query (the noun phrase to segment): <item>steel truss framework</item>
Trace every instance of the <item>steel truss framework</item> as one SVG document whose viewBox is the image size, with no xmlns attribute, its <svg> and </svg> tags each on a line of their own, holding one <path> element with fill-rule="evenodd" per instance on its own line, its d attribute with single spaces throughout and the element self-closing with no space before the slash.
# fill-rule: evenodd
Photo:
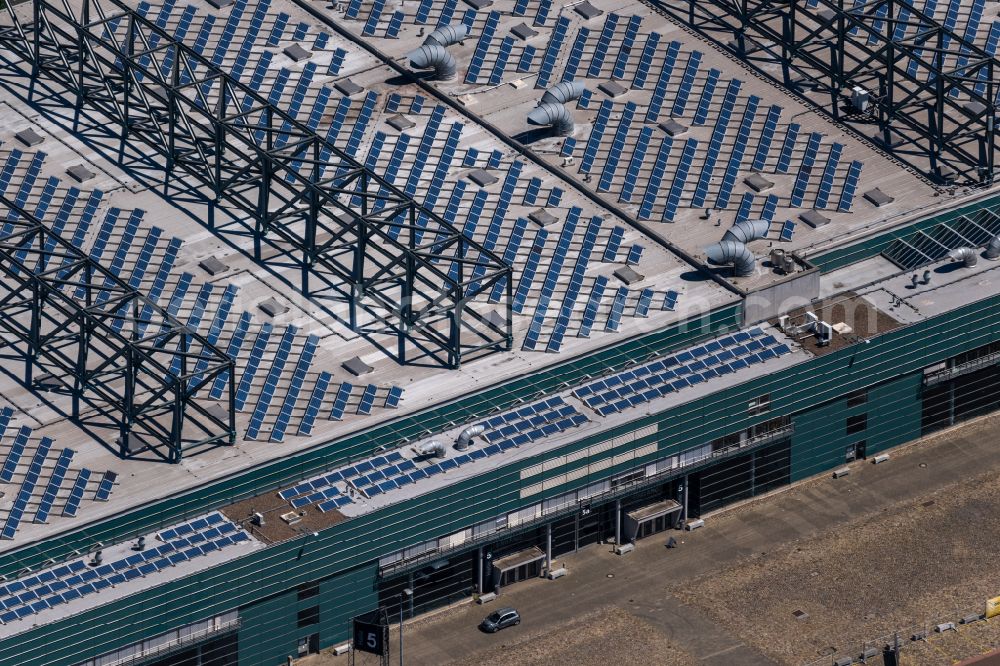
<svg viewBox="0 0 1000 666">
<path fill-rule="evenodd" d="M 47 228 L 41 221 L 0 195 L 0 219 L 5 220 L 0 236 L 0 350 L 24 362 L 24 381 L 27 386 L 64 387 L 71 393 L 73 418 L 83 418 L 83 403 L 114 423 L 119 431 L 118 447 L 122 458 L 148 452 L 170 462 L 179 462 L 184 451 L 204 445 L 235 443 L 234 361 L 196 332 L 190 330 L 145 296 Z M 208 387 L 225 373 L 228 390 L 222 404 L 208 398 Z"/>
<path fill-rule="evenodd" d="M 308 297 L 347 301 L 351 329 L 395 335 L 399 362 L 408 362 L 408 348 L 449 367 L 458 367 L 465 356 L 512 349 L 511 270 L 500 258 L 311 130 L 311 129 L 118 0 L 81 0 L 77 3 L 37 0 L 7 9 L 12 24 L 0 32 L 0 41 L 31 63 L 33 79 L 46 75 L 75 95 L 78 109 L 87 105 L 119 125 L 123 149 L 127 142 L 151 148 L 164 158 L 164 180 L 179 169 L 211 190 L 216 202 L 224 202 L 253 223 L 255 259 L 264 262 L 263 241 L 282 249 L 281 262 L 291 256 L 301 270 L 301 291 Z M 501 322 L 471 306 L 502 280 L 507 280 L 499 308 Z"/>
<path fill-rule="evenodd" d="M 729 45 L 748 61 L 766 72 L 780 66 L 784 85 L 794 88 L 805 83 L 830 96 L 828 110 L 836 120 L 859 127 L 875 123 L 880 144 L 900 158 L 911 162 L 913 153 L 930 160 L 930 177 L 941 182 L 961 181 L 988 184 L 993 181 L 999 137 L 995 126 L 998 60 L 942 25 L 905 0 L 816 0 L 809 6 L 802 0 L 651 0 L 652 4 L 671 13 L 706 35 L 721 31 L 736 36 Z M 842 108 L 856 86 L 870 92 L 871 113 L 860 114 Z"/>
</svg>

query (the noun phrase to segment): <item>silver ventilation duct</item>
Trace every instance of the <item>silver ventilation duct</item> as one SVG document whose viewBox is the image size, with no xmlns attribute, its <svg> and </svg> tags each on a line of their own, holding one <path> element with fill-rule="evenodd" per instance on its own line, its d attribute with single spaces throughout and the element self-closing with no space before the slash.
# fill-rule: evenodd
<svg viewBox="0 0 1000 666">
<path fill-rule="evenodd" d="M 965 267 L 972 267 L 976 265 L 978 261 L 978 253 L 975 249 L 968 247 L 955 248 L 949 253 L 948 257 L 951 261 L 963 263 Z"/>
<path fill-rule="evenodd" d="M 434 68 L 433 78 L 437 80 L 449 80 L 455 78 L 457 67 L 455 59 L 442 45 L 424 45 L 408 54 L 410 66 L 415 69 L 425 69 Z"/>
<path fill-rule="evenodd" d="M 583 94 L 585 87 L 583 81 L 566 81 L 558 84 L 546 90 L 541 99 L 539 105 L 551 103 L 561 104 L 578 99 Z"/>
<path fill-rule="evenodd" d="M 437 28 L 426 37 L 422 46 L 408 54 L 411 68 L 422 69 L 434 68 L 433 78 L 437 80 L 449 80 L 455 77 L 457 68 L 455 58 L 447 52 L 446 47 L 460 42 L 470 33 L 468 27 L 462 23 L 457 25 L 445 25 Z"/>
<path fill-rule="evenodd" d="M 452 25 L 448 24 L 437 28 L 428 35 L 424 40 L 423 45 L 429 46 L 434 45 L 445 47 L 458 43 L 465 39 L 469 33 L 469 28 L 464 24 Z"/>
<path fill-rule="evenodd" d="M 444 444 L 437 440 L 431 440 L 418 445 L 414 450 L 418 456 L 425 456 L 446 457 L 446 448 Z"/>
<path fill-rule="evenodd" d="M 528 114 L 527 121 L 529 125 L 542 126 L 552 126 L 556 136 L 567 136 L 572 134 L 574 127 L 573 116 L 562 104 L 579 98 L 583 93 L 585 89 L 583 82 L 574 82 L 566 81 L 558 84 L 546 90 L 539 102 L 538 106 Z"/>
<path fill-rule="evenodd" d="M 527 117 L 528 124 L 539 126 L 552 126 L 556 134 L 560 136 L 567 136 L 572 134 L 574 126 L 573 118 L 570 113 L 563 105 L 555 103 L 546 103 L 537 107 L 530 112 Z"/>
<path fill-rule="evenodd" d="M 705 249 L 705 254 L 711 262 L 718 264 L 732 264 L 735 277 L 748 277 L 754 274 L 755 266 L 755 257 L 744 243 L 734 240 L 724 240 Z"/>
<path fill-rule="evenodd" d="M 767 235 L 770 228 L 770 222 L 767 220 L 759 219 L 757 220 L 745 220 L 737 222 L 728 230 L 725 233 L 722 238 L 723 241 L 736 241 L 745 244 L 755 240 L 764 239 Z"/>
<path fill-rule="evenodd" d="M 993 237 L 986 247 L 986 258 L 990 260 L 995 260 L 1000 258 L 1000 234 Z"/>
<path fill-rule="evenodd" d="M 460 451 L 466 450 L 469 446 L 473 437 L 480 435 L 485 431 L 485 427 L 482 425 L 473 425 L 463 430 L 456 441 L 455 448 Z"/>
</svg>

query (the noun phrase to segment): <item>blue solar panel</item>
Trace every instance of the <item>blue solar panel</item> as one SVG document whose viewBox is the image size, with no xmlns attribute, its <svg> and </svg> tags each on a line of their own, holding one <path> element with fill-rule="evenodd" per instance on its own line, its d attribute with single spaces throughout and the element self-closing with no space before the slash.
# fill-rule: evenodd
<svg viewBox="0 0 1000 666">
<path fill-rule="evenodd" d="M 578 31 L 566 63 L 561 80 L 564 82 L 575 80 L 577 70 L 583 55 L 584 49 L 589 36 L 589 28 L 581 27 Z"/>
<path fill-rule="evenodd" d="M 707 121 L 714 96 L 715 91 L 722 74 L 720 70 L 713 68 L 708 72 L 695 113 L 693 124 L 698 125 L 704 125 Z"/>
<path fill-rule="evenodd" d="M 350 383 L 344 382 L 339 387 L 330 416 L 330 418 L 337 420 L 342 420 L 345 412 L 347 402 L 354 387 Z"/>
<path fill-rule="evenodd" d="M 593 78 L 600 76 L 604 61 L 618 25 L 619 18 L 618 14 L 611 12 L 607 17 L 593 54 L 591 62 L 587 72 L 587 76 Z"/>
<path fill-rule="evenodd" d="M 776 173 L 787 173 L 790 166 L 792 156 L 800 128 L 800 124 L 792 123 L 788 125 L 776 168 Z"/>
<path fill-rule="evenodd" d="M 601 415 L 615 413 L 671 392 L 747 367 L 749 362 L 761 362 L 790 351 L 787 345 L 778 345 L 776 338 L 758 327 L 714 340 L 671 356 L 591 383 L 575 390 L 574 394 Z M 576 417 L 568 413 L 559 413 L 562 419 L 573 422 Z M 741 356 L 738 360 L 734 351 Z"/>
<path fill-rule="evenodd" d="M 537 26 L 544 25 L 546 21 L 551 8 L 552 0 L 540 0 L 533 24 Z"/>
<path fill-rule="evenodd" d="M 852 207 L 863 165 L 860 161 L 853 161 L 850 166 L 844 185 L 838 206 L 838 210 L 842 212 L 849 212 Z"/>
<path fill-rule="evenodd" d="M 639 210 L 639 217 L 646 219 L 651 216 L 653 207 L 657 200 L 662 180 L 665 173 L 667 162 L 672 149 L 672 140 L 669 136 L 662 139 L 653 167 L 651 171 Z"/>
<path fill-rule="evenodd" d="M 610 190 L 618 165 L 619 161 L 627 146 L 629 129 L 637 107 L 635 103 L 629 101 L 625 106 L 609 152 L 597 186 L 599 191 L 606 191 Z"/>
<path fill-rule="evenodd" d="M 614 65 L 612 73 L 612 79 L 624 79 L 628 62 L 642 21 L 641 16 L 633 15 L 629 19 L 624 36 L 623 36 Z"/>
<path fill-rule="evenodd" d="M 73 450 L 67 448 L 62 451 L 50 476 L 50 478 L 35 514 L 34 522 L 38 523 L 42 523 L 46 522 L 54 501 L 67 471 L 71 460 L 74 454 Z"/>
<path fill-rule="evenodd" d="M 678 292 L 672 290 L 668 290 L 665 295 L 661 310 L 672 311 L 675 309 L 677 301 L 679 296 Z"/>
<path fill-rule="evenodd" d="M 569 16 L 562 15 L 558 19 L 542 57 L 542 64 L 537 75 L 535 88 L 547 88 L 570 23 Z M 535 24 L 540 25 L 544 23 L 545 16 L 547 16 L 550 0 L 543 0 L 543 4 L 539 7 L 539 11 L 536 17 Z"/>
<path fill-rule="evenodd" d="M 670 79 L 680 47 L 680 42 L 672 41 L 665 50 L 664 61 L 652 93 L 645 118 L 647 123 L 656 123 L 659 117 L 669 85 Z M 700 61 L 701 55 L 696 52 L 697 57 L 692 53 L 692 60 Z M 643 71 L 640 82 L 644 85 L 647 72 Z M 639 71 L 636 76 L 639 78 Z"/>
<path fill-rule="evenodd" d="M 632 87 L 638 89 L 644 89 L 652 63 L 658 51 L 659 42 L 661 35 L 655 32 L 652 32 L 648 35 L 637 65 L 635 74 L 633 78 Z"/>
<path fill-rule="evenodd" d="M 9 450 L 2 469 L 0 472 L 0 480 L 9 483 L 12 479 L 15 471 L 29 439 L 32 431 L 28 426 L 21 426 Z"/>
<path fill-rule="evenodd" d="M 366 415 L 371 413 L 371 410 L 374 404 L 375 396 L 377 388 L 374 384 L 368 384 L 362 396 L 358 409 L 358 414 Z"/>
</svg>

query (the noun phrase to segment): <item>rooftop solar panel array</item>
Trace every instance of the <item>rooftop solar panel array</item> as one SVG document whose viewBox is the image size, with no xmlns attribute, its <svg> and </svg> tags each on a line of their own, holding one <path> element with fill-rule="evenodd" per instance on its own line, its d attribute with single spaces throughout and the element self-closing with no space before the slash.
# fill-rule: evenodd
<svg viewBox="0 0 1000 666">
<path fill-rule="evenodd" d="M 82 560 L 76 560 L 40 571 L 0 585 L 0 622 L 8 624 L 70 601 L 155 574 L 159 571 L 250 540 L 250 536 L 236 525 L 217 513 L 204 518 L 161 532 L 159 536 L 164 543 L 100 565 L 90 566 Z"/>
<path fill-rule="evenodd" d="M 534 46 L 507 34 L 499 44 L 497 39 L 508 26 L 502 11 L 480 12 L 472 21 L 477 42 L 466 81 L 481 81 L 488 73 L 490 86 L 501 83 L 507 66 L 535 74 L 535 88 L 546 88 L 556 81 L 602 80 L 608 77 L 645 92 L 649 103 L 639 100 L 617 102 L 610 93 L 606 99 L 597 84 L 587 86 L 577 102 L 578 109 L 596 109 L 596 114 L 577 118 L 579 124 L 590 124 L 585 146 L 577 146 L 575 136 L 562 142 L 559 155 L 565 158 L 580 156 L 576 169 L 598 191 L 616 194 L 619 201 L 631 203 L 637 199 L 636 190 L 647 192 L 638 203 L 640 218 L 673 221 L 690 209 L 712 205 L 719 210 L 733 208 L 745 199 L 738 190 L 747 171 L 798 174 L 798 189 L 791 193 L 799 207 L 812 207 L 816 203 L 846 211 L 852 202 L 856 179 L 828 155 L 838 150 L 823 141 L 812 164 L 811 147 L 797 144 L 799 127 L 781 125 L 782 107 L 770 105 L 764 118 L 755 115 L 761 98 L 742 92 L 739 81 L 727 78 L 721 69 L 709 67 L 703 54 L 677 41 L 666 41 L 657 31 L 641 32 L 645 17 L 606 12 L 600 24 L 581 19 L 573 12 L 562 12 L 555 22 L 546 21 L 544 6 L 538 12 L 544 46 L 538 62 L 532 62 Z M 664 152 L 671 144 L 650 145 L 656 130 L 651 126 L 668 116 L 685 124 L 712 126 L 711 138 L 684 146 L 688 151 Z M 821 181 L 820 190 L 805 180 L 817 158 L 833 172 Z M 416 16 L 407 12 L 403 20 L 421 23 L 431 15 L 435 3 L 422 4 Z M 482 165 L 480 148 L 468 148 L 465 166 Z M 524 201 L 528 206 L 539 199 L 538 186 L 529 181 Z M 685 176 L 667 184 L 661 178 L 679 171 Z M 635 129 L 635 118 L 645 118 L 646 126 Z M 775 143 L 780 144 L 780 155 L 771 155 Z M 499 166 L 491 157 L 487 169 Z M 778 194 L 786 203 L 789 192 Z M 738 113 L 739 125 L 729 119 Z M 792 183 L 779 183 L 792 191 Z M 662 192 L 668 186 L 674 196 Z M 466 19 L 476 12 L 466 11 Z"/>
<path fill-rule="evenodd" d="M 490 418 L 478 424 L 485 428 L 484 438 L 491 445 L 484 448 L 490 452 L 492 446 L 497 448 L 497 452 L 523 445 L 586 423 L 589 419 L 558 395 Z"/>
<path fill-rule="evenodd" d="M 610 376 L 575 389 L 573 394 L 601 416 L 613 414 L 717 377 L 724 376 L 762 362 L 790 353 L 790 347 L 758 327 L 745 331 L 741 331 L 659 360 Z"/>
</svg>

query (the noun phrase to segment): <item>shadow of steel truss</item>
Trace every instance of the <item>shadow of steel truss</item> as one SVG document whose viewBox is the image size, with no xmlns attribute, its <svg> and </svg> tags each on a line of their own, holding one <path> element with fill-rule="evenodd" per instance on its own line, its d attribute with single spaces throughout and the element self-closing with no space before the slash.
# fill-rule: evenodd
<svg viewBox="0 0 1000 666">
<path fill-rule="evenodd" d="M 432 363 L 457 368 L 465 357 L 512 349 L 511 270 L 503 260 L 316 133 L 312 129 L 119 0 L 81 0 L 77 4 L 38 0 L 8 7 L 10 24 L 0 29 L 0 43 L 30 62 L 34 80 L 44 76 L 61 84 L 76 100 L 77 107 L 94 109 L 120 128 L 121 142 L 153 149 L 163 158 L 165 181 L 178 169 L 209 189 L 216 202 L 224 203 L 252 222 L 255 260 L 287 266 L 288 256 L 298 266 L 302 293 L 311 298 L 347 302 L 351 329 L 394 336 L 398 362 L 432 359 Z M 506 282 L 498 305 L 487 305 L 487 297 L 498 282 Z M 280 257 L 265 257 L 261 249 L 263 240 L 283 251 Z"/>
<path fill-rule="evenodd" d="M 0 194 L 0 337 L 0 348 L 11 357 L 23 360 L 24 382 L 28 387 L 65 387 L 72 396 L 72 416 L 79 421 L 87 410 L 94 410 L 117 425 L 119 453 L 123 458 L 147 453 L 176 464 L 185 451 L 201 446 L 235 444 L 234 362 L 201 335 L 187 327 L 73 245 L 52 232 L 35 217 Z M 207 398 L 208 390 L 217 377 L 224 377 L 228 390 L 222 403 Z"/>
<path fill-rule="evenodd" d="M 871 137 L 893 155 L 912 164 L 914 154 L 930 161 L 929 175 L 938 182 L 993 183 L 998 143 L 996 119 L 998 60 L 904 0 L 814 0 L 808 3 L 795 0 L 652 0 L 651 4 L 739 55 L 743 61 L 792 89 L 798 89 L 838 120 Z M 869 108 L 862 111 L 850 102 L 856 87 L 867 97 Z M 918 170 L 928 172 L 926 166 L 913 164 Z"/>
</svg>

